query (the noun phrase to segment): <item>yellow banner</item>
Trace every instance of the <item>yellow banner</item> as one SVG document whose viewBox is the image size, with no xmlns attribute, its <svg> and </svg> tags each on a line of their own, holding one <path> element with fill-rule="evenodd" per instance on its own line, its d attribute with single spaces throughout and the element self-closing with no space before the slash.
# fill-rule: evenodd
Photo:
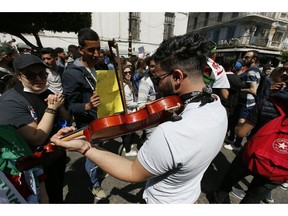
<svg viewBox="0 0 288 216">
<path fill-rule="evenodd" d="M 120 88 L 119 88 L 115 72 L 114 70 L 100 70 L 96 71 L 96 80 L 97 80 L 95 92 L 100 96 L 100 103 L 101 103 L 98 108 L 98 118 L 109 116 L 113 114 L 123 112 L 123 106 L 120 93 Z"/>
</svg>

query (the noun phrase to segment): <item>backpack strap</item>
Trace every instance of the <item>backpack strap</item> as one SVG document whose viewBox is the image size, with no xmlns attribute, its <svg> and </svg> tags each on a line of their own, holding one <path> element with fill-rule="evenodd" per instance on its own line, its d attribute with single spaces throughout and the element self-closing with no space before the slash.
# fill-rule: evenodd
<svg viewBox="0 0 288 216">
<path fill-rule="evenodd" d="M 269 97 L 269 100 L 275 105 L 279 112 L 281 117 L 282 117 L 282 124 L 280 125 L 284 126 L 288 126 L 288 114 L 287 116 L 288 112 L 287 105 L 282 101 L 276 100 L 273 98 Z"/>
<path fill-rule="evenodd" d="M 287 108 L 287 106 L 281 101 L 273 99 L 275 98 L 269 97 L 268 99 L 274 104 L 280 113 L 281 116 L 284 116 L 288 113 Z"/>
</svg>

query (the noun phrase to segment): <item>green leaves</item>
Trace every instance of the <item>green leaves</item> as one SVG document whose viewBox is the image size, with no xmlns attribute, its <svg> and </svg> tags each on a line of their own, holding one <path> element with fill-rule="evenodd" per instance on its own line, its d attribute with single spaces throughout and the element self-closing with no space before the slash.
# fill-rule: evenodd
<svg viewBox="0 0 288 216">
<path fill-rule="evenodd" d="M 73 12 L 59 12 L 55 13 L 41 12 L 31 12 L 15 13 L 0 13 L 0 31 L 3 33 L 8 33 L 12 35 L 19 36 L 20 34 L 23 38 L 25 36 L 22 34 L 33 34 L 35 37 L 38 36 L 38 33 L 45 30 L 57 32 L 73 32 L 77 33 L 81 28 L 87 27 L 91 27 L 92 23 L 92 13 L 88 13 L 80 12 L 79 13 Z"/>
</svg>

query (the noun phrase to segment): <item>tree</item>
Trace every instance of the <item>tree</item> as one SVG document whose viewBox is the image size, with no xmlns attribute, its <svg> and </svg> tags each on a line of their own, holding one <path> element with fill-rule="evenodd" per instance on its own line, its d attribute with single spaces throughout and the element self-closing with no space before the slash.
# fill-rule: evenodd
<svg viewBox="0 0 288 216">
<path fill-rule="evenodd" d="M 288 51 L 282 51 L 281 56 L 281 62 L 284 63 L 288 61 Z"/>
<path fill-rule="evenodd" d="M 79 12 L 79 13 L 68 12 L 58 13 L 40 13 L 26 12 L 24 13 L 0 13 L 0 32 L 4 33 L 8 33 L 18 37 L 24 41 L 28 45 L 33 49 L 38 50 L 43 47 L 39 36 L 39 32 L 46 30 L 56 32 L 73 32 L 77 33 L 81 28 L 87 27 L 91 27 L 92 21 L 92 14 Z M 24 34 L 31 34 L 35 37 L 37 45 L 33 44 L 25 38 Z"/>
</svg>

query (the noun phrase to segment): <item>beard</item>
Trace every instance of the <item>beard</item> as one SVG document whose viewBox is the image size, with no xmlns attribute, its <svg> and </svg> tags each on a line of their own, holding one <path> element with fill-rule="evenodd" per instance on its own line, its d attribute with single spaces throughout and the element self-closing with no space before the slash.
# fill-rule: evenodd
<svg viewBox="0 0 288 216">
<path fill-rule="evenodd" d="M 247 67 L 248 68 L 251 66 L 252 62 L 248 61 L 250 62 L 246 62 L 246 64 L 244 61 L 242 65 Z"/>
<path fill-rule="evenodd" d="M 96 58 L 94 58 L 94 56 L 86 54 L 85 52 L 82 57 L 82 59 L 85 63 L 86 61 L 88 65 L 91 66 L 95 66 L 97 63 L 98 59 Z"/>
<path fill-rule="evenodd" d="M 172 82 L 166 82 L 168 83 L 164 83 L 166 84 L 160 88 L 160 90 L 164 97 L 171 95 L 175 94 L 174 93 L 174 89 L 172 84 L 170 83 Z"/>
</svg>

